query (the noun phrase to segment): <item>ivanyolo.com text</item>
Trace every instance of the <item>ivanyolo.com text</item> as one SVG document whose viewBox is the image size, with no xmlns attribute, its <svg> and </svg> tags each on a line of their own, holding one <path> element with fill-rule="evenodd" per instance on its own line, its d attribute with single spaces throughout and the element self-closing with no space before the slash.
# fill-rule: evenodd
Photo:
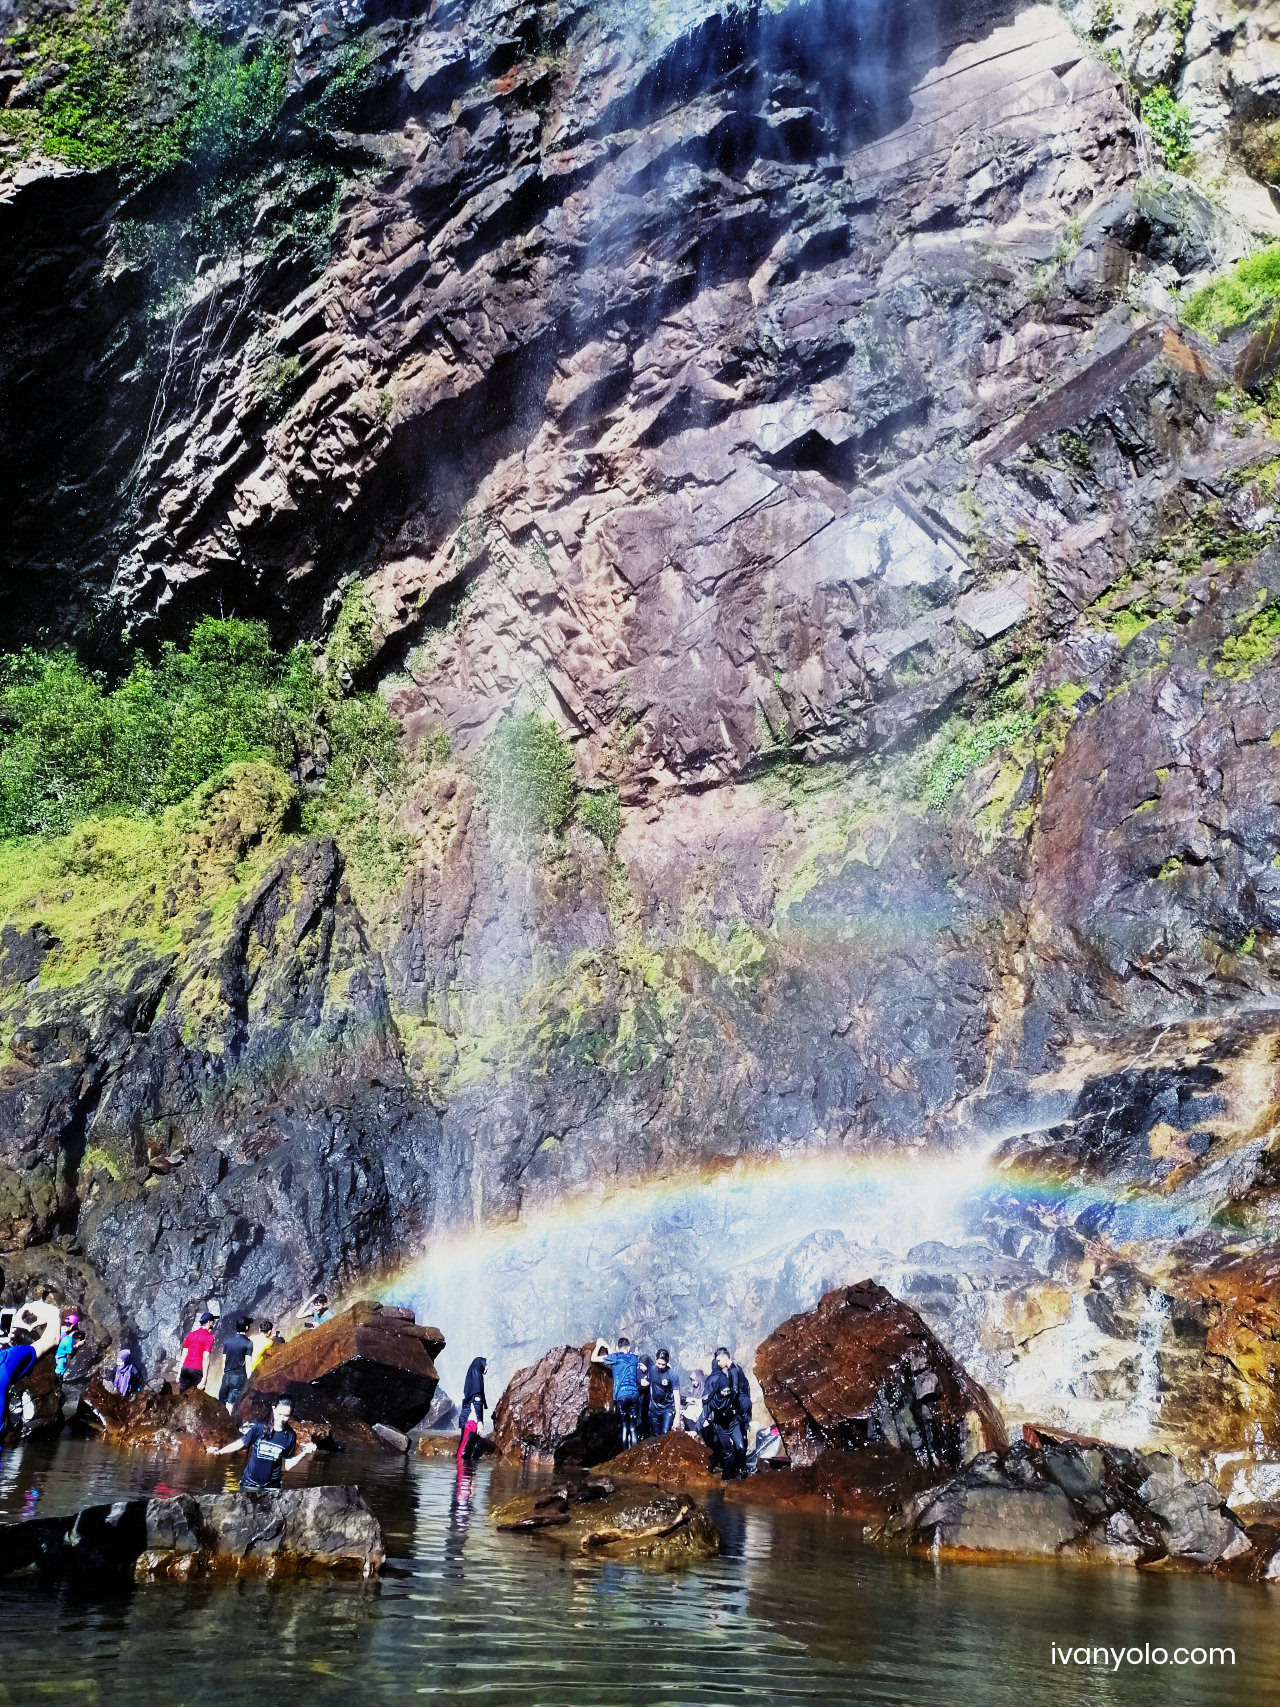
<svg viewBox="0 0 1280 1707">
<path fill-rule="evenodd" d="M 1228 1647 L 1178 1646 L 1171 1649 L 1148 1643 L 1116 1649 L 1104 1646 L 1061 1646 L 1051 1643 L 1051 1664 L 1095 1667 L 1102 1666 L 1118 1672 L 1122 1666 L 1191 1666 L 1236 1665 L 1235 1649 Z"/>
</svg>

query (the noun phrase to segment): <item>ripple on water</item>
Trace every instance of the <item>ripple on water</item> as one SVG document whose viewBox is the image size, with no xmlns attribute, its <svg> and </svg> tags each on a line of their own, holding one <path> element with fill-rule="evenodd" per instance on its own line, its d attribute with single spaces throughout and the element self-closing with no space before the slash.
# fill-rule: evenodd
<svg viewBox="0 0 1280 1707">
<path fill-rule="evenodd" d="M 1116 1570 L 935 1566 L 864 1549 L 846 1524 L 732 1507 L 716 1511 L 726 1539 L 721 1557 L 676 1576 L 648 1575 L 620 1565 L 567 1559 L 530 1538 L 497 1535 L 487 1523 L 491 1470 L 460 1491 L 450 1461 L 341 1458 L 309 1466 L 310 1480 L 359 1480 L 384 1523 L 392 1559 L 381 1584 L 323 1581 L 207 1585 L 147 1584 L 98 1600 L 41 1590 L 28 1579 L 0 1582 L 0 1704 L 43 1702 L 208 1707 L 261 1702 L 353 1707 L 423 1696 L 524 1707 L 655 1707 L 735 1701 L 971 1707 L 1218 1707 L 1272 1704 L 1280 1668 L 1280 1601 L 1273 1590 Z M 226 1470 L 207 1460 L 183 1467 L 110 1453 L 90 1443 L 68 1441 L 10 1452 L 0 1462 L 0 1517 L 14 1521 L 31 1502 L 44 1513 L 165 1486 L 196 1491 L 225 1484 Z M 1235 1669 L 1123 1668 L 1118 1675 L 1050 1665 L 1050 1644 L 1125 1647 L 1148 1643 L 1235 1647 Z"/>
</svg>

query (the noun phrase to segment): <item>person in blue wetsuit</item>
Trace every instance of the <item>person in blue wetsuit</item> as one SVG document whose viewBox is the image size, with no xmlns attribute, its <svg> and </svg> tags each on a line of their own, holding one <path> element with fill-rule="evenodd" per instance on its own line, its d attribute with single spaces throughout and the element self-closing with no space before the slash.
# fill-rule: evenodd
<svg viewBox="0 0 1280 1707">
<path fill-rule="evenodd" d="M 611 1354 L 606 1341 L 598 1339 L 591 1361 L 609 1367 L 612 1375 L 614 1404 L 622 1419 L 624 1449 L 638 1441 L 638 1423 L 640 1406 L 639 1359 L 631 1350 L 630 1343 L 626 1337 L 620 1337 L 617 1343 L 617 1350 Z"/>
<path fill-rule="evenodd" d="M 35 1365 L 37 1354 L 25 1331 L 20 1329 L 14 1331 L 11 1344 L 0 1346 L 0 1436 L 2 1436 L 7 1419 L 8 1392 L 12 1382 L 26 1375 Z"/>
</svg>

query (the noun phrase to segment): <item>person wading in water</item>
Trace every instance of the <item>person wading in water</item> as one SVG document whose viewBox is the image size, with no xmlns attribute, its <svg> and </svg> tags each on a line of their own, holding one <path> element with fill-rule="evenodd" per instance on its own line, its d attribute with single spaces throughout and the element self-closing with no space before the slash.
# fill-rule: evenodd
<svg viewBox="0 0 1280 1707">
<path fill-rule="evenodd" d="M 475 1357 L 469 1367 L 465 1377 L 463 1394 L 459 1409 L 460 1440 L 457 1455 L 457 1462 L 461 1468 L 471 1469 L 479 1448 L 479 1429 L 483 1421 L 486 1405 L 484 1383 L 487 1361 L 485 1357 Z"/>
<path fill-rule="evenodd" d="M 254 1423 L 242 1429 L 240 1438 L 221 1447 L 210 1445 L 207 1449 L 209 1456 L 219 1456 L 247 1450 L 248 1457 L 238 1485 L 244 1492 L 281 1488 L 283 1470 L 292 1468 L 316 1450 L 314 1442 L 308 1442 L 299 1448 L 296 1434 L 290 1426 L 292 1402 L 286 1395 L 273 1400 L 270 1424 Z"/>
</svg>

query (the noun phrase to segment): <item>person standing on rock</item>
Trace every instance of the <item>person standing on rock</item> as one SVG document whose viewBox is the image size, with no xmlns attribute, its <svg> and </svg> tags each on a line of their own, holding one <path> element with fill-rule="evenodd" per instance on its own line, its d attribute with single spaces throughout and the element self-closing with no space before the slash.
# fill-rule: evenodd
<svg viewBox="0 0 1280 1707">
<path fill-rule="evenodd" d="M 60 1381 L 64 1379 L 69 1364 L 82 1338 L 79 1329 L 79 1315 L 72 1311 L 63 1317 L 62 1334 L 55 1349 L 55 1371 Z"/>
<path fill-rule="evenodd" d="M 471 1469 L 479 1446 L 479 1429 L 482 1423 L 486 1406 L 484 1383 L 487 1361 L 484 1357 L 477 1357 L 471 1362 L 465 1377 L 463 1393 L 459 1408 L 460 1441 L 457 1453 L 457 1461 L 460 1469 Z"/>
<path fill-rule="evenodd" d="M 245 1316 L 237 1319 L 235 1326 L 236 1330 L 223 1341 L 224 1367 L 218 1396 L 219 1402 L 225 1404 L 229 1412 L 233 1410 L 248 1380 L 247 1360 L 253 1352 L 253 1344 L 247 1333 L 252 1325 L 251 1318 Z"/>
<path fill-rule="evenodd" d="M 639 1370 L 639 1357 L 631 1352 L 630 1341 L 622 1335 L 617 1342 L 617 1350 L 610 1355 L 606 1340 L 598 1339 L 590 1361 L 607 1366 L 611 1369 L 613 1401 L 622 1419 L 623 1438 L 622 1443 L 624 1449 L 637 1443 L 640 1401 Z"/>
<path fill-rule="evenodd" d="M 681 1427 L 681 1399 L 678 1377 L 670 1367 L 670 1353 L 663 1347 L 648 1364 L 646 1376 L 649 1399 L 649 1435 L 659 1437 Z"/>
<path fill-rule="evenodd" d="M 240 1438 L 223 1446 L 210 1445 L 207 1449 L 209 1456 L 219 1456 L 247 1450 L 248 1457 L 239 1482 L 241 1491 L 258 1491 L 281 1488 L 283 1471 L 292 1468 L 316 1450 L 315 1443 L 310 1441 L 299 1447 L 296 1434 L 291 1427 L 292 1401 L 283 1395 L 273 1400 L 270 1424 L 252 1423 L 242 1429 Z"/>
<path fill-rule="evenodd" d="M 316 1292 L 301 1305 L 296 1313 L 296 1319 L 301 1320 L 306 1328 L 313 1329 L 333 1319 L 333 1312 L 328 1307 L 328 1296 L 322 1292 Z"/>
<path fill-rule="evenodd" d="M 283 1341 L 275 1336 L 272 1321 L 262 1318 L 258 1323 L 257 1331 L 250 1333 L 252 1352 L 249 1360 L 248 1369 L 250 1376 L 254 1372 L 267 1350 Z"/>
<path fill-rule="evenodd" d="M 200 1314 L 198 1325 L 183 1340 L 183 1360 L 179 1377 L 179 1392 L 203 1386 L 207 1373 L 214 1342 L 211 1326 L 213 1319 L 207 1310 Z"/>
<path fill-rule="evenodd" d="M 747 1434 L 751 1409 L 749 1385 L 743 1371 L 733 1362 L 727 1347 L 717 1347 L 711 1370 L 705 1382 L 701 1431 L 712 1454 L 713 1464 L 718 1467 L 726 1480 L 741 1476 L 745 1471 Z"/>
</svg>

